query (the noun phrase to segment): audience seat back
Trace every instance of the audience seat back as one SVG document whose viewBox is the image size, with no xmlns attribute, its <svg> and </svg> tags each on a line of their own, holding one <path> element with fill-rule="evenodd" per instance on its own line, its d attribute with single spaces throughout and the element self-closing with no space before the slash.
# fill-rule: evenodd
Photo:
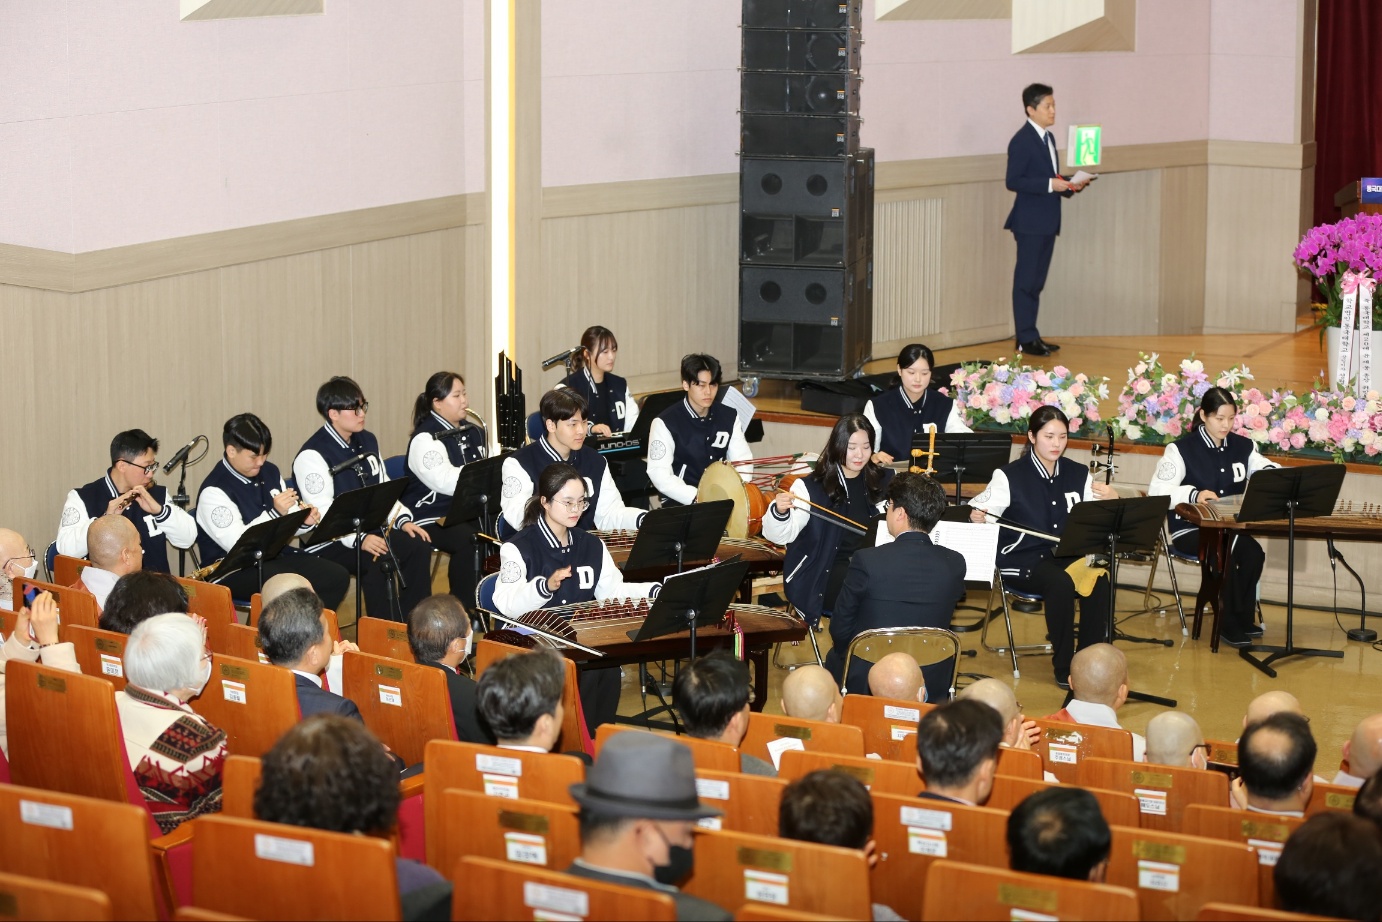
<svg viewBox="0 0 1382 922">
<path fill-rule="evenodd" d="M 863 735 L 865 752 L 878 754 L 881 758 L 899 761 L 915 760 L 916 755 L 916 729 L 921 717 L 937 705 L 857 694 L 845 696 L 840 723 L 859 727 Z"/>
<path fill-rule="evenodd" d="M 1002 920 L 1034 917 L 1019 915 L 1018 911 L 1064 920 L 1108 920 L 1112 922 L 1136 922 L 1140 916 L 1136 893 L 1126 888 L 968 864 L 943 859 L 933 863 L 928 871 L 922 919 Z"/>
<path fill-rule="evenodd" d="M 85 920 L 93 922 L 108 922 L 114 918 L 110 898 L 95 888 L 58 883 L 30 876 L 0 873 L 0 914 L 12 918 L 58 922 Z"/>
<path fill-rule="evenodd" d="M 1012 777 L 1032 779 L 1043 779 L 1043 766 L 1041 757 L 1038 752 L 1031 750 L 1002 747 L 999 752 L 997 772 Z"/>
<path fill-rule="evenodd" d="M 915 763 L 844 756 L 831 753 L 792 750 L 782 753 L 779 777 L 789 782 L 818 770 L 837 770 L 854 777 L 872 791 L 910 797 L 924 788 Z"/>
<path fill-rule="evenodd" d="M 1112 843 L 1106 883 L 1124 886 L 1138 893 L 1142 921 L 1189 919 L 1206 903 L 1214 899 L 1250 906 L 1258 901 L 1257 857 L 1247 845 L 1156 830 L 1113 826 Z"/>
<path fill-rule="evenodd" d="M 570 805 L 523 799 L 508 801 L 471 791 L 452 789 L 432 792 L 443 800 L 436 868 L 453 868 L 462 857 L 477 856 L 560 871 L 566 869 L 581 853 L 577 808 Z"/>
<path fill-rule="evenodd" d="M 673 922 L 677 916 L 672 898 L 663 893 L 588 880 L 536 867 L 479 857 L 466 857 L 454 869 L 454 883 L 457 894 L 464 893 L 466 897 L 453 899 L 453 919 L 457 922 L 487 922 L 496 919 L 563 918 L 577 917 L 606 920 L 647 920 L 651 922 Z M 476 880 L 485 881 L 483 886 L 473 887 Z"/>
<path fill-rule="evenodd" d="M 566 671 L 562 697 L 564 715 L 561 734 L 554 748 L 558 752 L 569 752 L 580 751 L 594 755 L 594 743 L 589 734 L 580 697 L 576 664 L 572 661 L 563 657 Z M 480 638 L 475 644 L 474 662 L 476 681 L 491 664 L 509 656 L 527 653 L 527 649 Z"/>
<path fill-rule="evenodd" d="M 228 587 L 210 582 L 175 576 L 174 577 L 188 595 L 189 605 L 189 613 L 200 616 L 206 621 L 208 641 L 222 637 L 230 626 L 238 624 L 232 594 Z"/>
<path fill-rule="evenodd" d="M 683 891 L 718 904 L 732 913 L 746 902 L 761 902 L 847 919 L 871 919 L 869 872 L 863 851 L 736 832 L 697 830 L 695 846 L 696 863 L 692 875 L 680 885 Z"/>
<path fill-rule="evenodd" d="M 782 793 L 788 782 L 779 778 L 744 773 L 737 771 L 716 771 L 697 767 L 696 772 L 698 793 L 701 800 L 723 811 L 723 817 L 703 819 L 699 825 L 712 829 L 723 829 L 775 837 L 778 832 L 779 809 Z"/>
<path fill-rule="evenodd" d="M 747 903 L 734 913 L 734 922 L 833 922 L 833 917 L 815 913 L 796 911 L 761 903 Z"/>
<path fill-rule="evenodd" d="M 82 572 L 91 562 L 87 559 L 58 554 L 54 558 L 51 574 L 53 583 L 64 586 L 72 586 L 80 577 Z"/>
<path fill-rule="evenodd" d="M 128 635 L 79 625 L 62 625 L 60 629 L 61 639 L 73 643 L 76 660 L 83 675 L 102 678 L 109 682 L 117 693 L 127 685 L 123 669 L 123 655 Z"/>
<path fill-rule="evenodd" d="M 389 840 L 223 816 L 208 816 L 197 819 L 193 860 L 193 905 L 203 909 L 260 919 L 400 920 L 394 847 Z"/>
<path fill-rule="evenodd" d="M 211 678 L 201 695 L 189 702 L 196 712 L 227 734 L 228 752 L 233 755 L 262 756 L 283 734 L 300 720 L 294 675 L 289 669 L 215 653 L 213 657 Z"/>
<path fill-rule="evenodd" d="M 239 659 L 252 661 L 268 665 L 268 660 L 262 651 L 258 628 L 237 624 L 227 626 L 214 640 L 209 632 L 208 639 L 213 653 L 221 654 Z"/>
<path fill-rule="evenodd" d="M 1255 849 L 1258 861 L 1258 904 L 1263 907 L 1275 906 L 1275 892 L 1273 870 L 1287 838 L 1306 821 L 1301 818 L 1256 814 L 1226 807 L 1191 804 L 1186 808 L 1182 831 L 1187 834 L 1245 844 Z"/>
<path fill-rule="evenodd" d="M 14 631 L 16 627 L 18 619 L 18 612 L 9 610 L 0 610 L 0 638 L 7 639 Z M 23 639 L 27 641 L 28 637 Z"/>
<path fill-rule="evenodd" d="M 1135 794 L 1139 802 L 1141 828 L 1183 832 L 1184 809 L 1192 803 L 1220 806 L 1228 805 L 1228 780 L 1225 774 L 1212 770 L 1175 767 L 1095 757 L 1084 760 L 1080 766 L 1080 783 L 1085 786 Z"/>
<path fill-rule="evenodd" d="M 857 726 L 799 719 L 785 716 L 754 712 L 749 715 L 749 729 L 740 746 L 740 750 L 777 765 L 769 749 L 787 746 L 811 752 L 827 752 L 848 756 L 863 757 L 865 753 L 862 731 Z"/>
<path fill-rule="evenodd" d="M 253 802 L 262 772 L 261 758 L 248 756 L 230 755 L 223 764 L 222 775 L 222 798 L 221 815 L 250 819 L 255 819 Z"/>
<path fill-rule="evenodd" d="M 880 860 L 873 872 L 873 901 L 885 904 L 908 919 L 927 918 L 921 915 L 930 864 L 942 858 L 1007 868 L 1006 829 L 1008 814 L 999 810 L 875 792 L 870 793 L 874 806 L 874 836 Z"/>
<path fill-rule="evenodd" d="M 1198 922 L 1260 922 L 1311 922 L 1316 919 L 1325 922 L 1329 917 L 1297 913 L 1280 910 L 1230 904 L 1223 902 L 1212 902 L 1204 905 L 1194 918 Z"/>
<path fill-rule="evenodd" d="M 396 659 L 411 663 L 414 659 L 409 645 L 407 625 L 379 618 L 362 617 L 357 620 L 357 644 L 361 651 L 372 655 Z"/>
<path fill-rule="evenodd" d="M 1000 774 L 995 776 L 993 789 L 985 806 L 1010 812 L 1023 800 L 1032 794 L 1055 785 L 1042 779 L 1020 778 Z M 1107 822 L 1111 825 L 1138 827 L 1140 817 L 1139 800 L 1132 794 L 1104 789 L 1086 787 L 1095 797 Z"/>
<path fill-rule="evenodd" d="M 81 625 L 94 628 L 99 627 L 99 615 L 94 594 L 82 590 L 26 578 L 14 579 L 13 598 L 21 601 L 30 588 L 50 592 L 58 605 L 61 623 L 65 625 Z"/>
<path fill-rule="evenodd" d="M 343 695 L 356 703 L 367 726 L 410 766 L 422 761 L 426 744 L 432 740 L 456 740 L 456 734 L 445 677 L 438 668 L 359 652 L 347 652 L 342 659 Z"/>
<path fill-rule="evenodd" d="M 1095 757 L 1132 760 L 1132 734 L 1126 730 L 1039 719 L 1035 721 L 1041 732 L 1036 750 L 1041 757 L 1044 769 L 1055 775 L 1063 784 L 1078 784 L 1080 765 L 1088 758 Z"/>
<path fill-rule="evenodd" d="M 736 748 L 725 743 L 713 740 L 700 739 L 683 735 L 664 734 L 684 745 L 691 750 L 696 770 L 705 769 L 727 772 L 736 772 L 740 770 L 741 765 L 739 752 Z M 595 754 L 597 758 L 603 746 L 616 734 L 624 732 L 658 732 L 636 727 L 619 724 L 603 724 L 598 728 L 595 741 Z"/>
<path fill-rule="evenodd" d="M 1207 759 L 1210 766 L 1219 766 L 1223 769 L 1229 769 L 1236 770 L 1238 765 L 1238 744 L 1236 740 L 1231 741 L 1207 739 L 1208 750 Z"/>
<path fill-rule="evenodd" d="M 1313 787 L 1313 792 L 1310 800 L 1306 807 L 1305 812 L 1307 818 L 1323 812 L 1337 812 L 1352 813 L 1357 788 L 1340 785 L 1316 782 Z"/>
</svg>

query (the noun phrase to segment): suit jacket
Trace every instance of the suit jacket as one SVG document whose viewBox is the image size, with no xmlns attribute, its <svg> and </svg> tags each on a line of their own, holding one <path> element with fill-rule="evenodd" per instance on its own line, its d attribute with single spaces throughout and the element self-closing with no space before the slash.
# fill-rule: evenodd
<svg viewBox="0 0 1382 922">
<path fill-rule="evenodd" d="M 729 922 L 733 917 L 731 913 L 713 903 L 682 892 L 673 887 L 664 886 L 646 878 L 612 873 L 580 864 L 572 864 L 564 872 L 575 877 L 639 889 L 650 890 L 670 896 L 674 901 L 677 921 L 682 922 L 692 922 L 697 919 L 706 922 Z"/>
<path fill-rule="evenodd" d="M 838 681 L 843 677 L 844 655 L 854 637 L 867 629 L 912 626 L 949 628 L 956 603 L 963 597 L 966 566 L 963 557 L 955 551 L 934 544 L 927 534 L 907 531 L 888 544 L 858 550 L 853 556 L 833 612 L 830 627 L 833 645 L 824 662 Z M 923 669 L 930 701 L 945 701 L 949 696 L 948 665 L 943 663 Z M 848 683 L 850 693 L 868 694 L 867 672 L 872 663 L 857 657 L 852 662 Z"/>
<path fill-rule="evenodd" d="M 334 714 L 364 722 L 355 702 L 336 694 L 323 689 L 302 675 L 294 673 L 294 677 L 301 716 L 305 718 L 320 713 Z"/>
<path fill-rule="evenodd" d="M 460 741 L 488 745 L 494 745 L 496 741 L 483 725 L 477 712 L 476 683 L 473 679 L 459 674 L 445 665 L 435 662 L 425 662 L 421 664 L 439 668 L 445 675 L 457 737 Z"/>
<path fill-rule="evenodd" d="M 1053 175 L 1049 147 L 1030 123 L 1024 123 L 1008 144 L 1005 185 L 1007 189 L 1017 194 L 1004 228 L 1018 234 L 1054 236 L 1059 234 L 1061 223 L 1061 197 L 1070 197 L 1074 192 L 1054 193 L 1047 191 Z"/>
<path fill-rule="evenodd" d="M 934 800 L 968 806 L 965 802 L 960 800 L 933 792 L 928 790 L 924 790 L 915 795 L 916 799 Z"/>
</svg>

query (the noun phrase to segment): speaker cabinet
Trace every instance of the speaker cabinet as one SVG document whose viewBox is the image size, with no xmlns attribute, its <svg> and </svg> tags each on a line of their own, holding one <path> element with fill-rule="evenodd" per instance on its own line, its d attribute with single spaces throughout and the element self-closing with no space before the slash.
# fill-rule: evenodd
<svg viewBox="0 0 1382 922">
<path fill-rule="evenodd" d="M 741 161 L 741 262 L 754 264 L 820 266 L 846 266 L 866 257 L 872 216 L 872 149 L 862 149 L 853 157 L 828 159 L 767 159 L 745 158 Z"/>
<path fill-rule="evenodd" d="M 741 267 L 740 368 L 742 372 L 833 377 L 848 376 L 861 367 L 868 354 L 872 340 L 871 317 L 872 291 L 871 264 L 866 260 L 848 267 L 828 270 L 791 267 Z"/>
<path fill-rule="evenodd" d="M 847 72 L 858 73 L 860 60 L 858 34 L 852 31 L 776 30 L 744 28 L 742 34 L 742 66 L 745 71 L 765 71 L 818 73 Z"/>
<path fill-rule="evenodd" d="M 859 149 L 859 118 L 851 116 L 770 115 L 743 113 L 741 117 L 741 151 L 747 156 L 826 158 L 833 157 L 847 157 Z"/>
<path fill-rule="evenodd" d="M 744 72 L 741 77 L 741 111 L 746 112 L 774 114 L 858 115 L 861 78 L 851 73 L 806 74 L 770 72 Z"/>
<path fill-rule="evenodd" d="M 742 8 L 743 25 L 752 27 L 825 29 L 860 28 L 862 0 L 765 0 L 744 0 Z"/>
</svg>

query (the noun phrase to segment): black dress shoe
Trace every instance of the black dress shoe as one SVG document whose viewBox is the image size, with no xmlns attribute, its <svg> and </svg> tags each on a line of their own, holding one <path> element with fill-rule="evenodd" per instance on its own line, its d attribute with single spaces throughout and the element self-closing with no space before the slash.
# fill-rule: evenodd
<svg viewBox="0 0 1382 922">
<path fill-rule="evenodd" d="M 1021 353 L 1034 356 L 1048 356 L 1052 354 L 1048 347 L 1039 339 L 1030 342 L 1019 344 L 1018 348 Z"/>
<path fill-rule="evenodd" d="M 1264 635 L 1264 628 L 1259 624 L 1254 624 L 1244 629 L 1244 633 L 1250 637 L 1260 637 Z"/>
<path fill-rule="evenodd" d="M 1230 646 L 1237 648 L 1243 648 L 1252 645 L 1252 640 L 1246 634 L 1226 631 L 1221 634 L 1220 638 L 1221 642 Z"/>
<path fill-rule="evenodd" d="M 1039 338 L 1041 343 L 1051 354 L 1059 351 L 1061 347 L 1057 344 L 1049 342 Z"/>
</svg>

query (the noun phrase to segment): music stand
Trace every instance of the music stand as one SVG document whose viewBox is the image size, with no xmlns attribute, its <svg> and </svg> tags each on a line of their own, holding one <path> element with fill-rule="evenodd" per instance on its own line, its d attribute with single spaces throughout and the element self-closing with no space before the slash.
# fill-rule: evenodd
<svg viewBox="0 0 1382 922">
<path fill-rule="evenodd" d="M 409 480 L 403 479 L 388 481 L 339 494 L 335 497 L 330 508 L 316 527 L 303 541 L 306 546 L 320 544 L 353 534 L 355 538 L 356 565 L 355 608 L 357 622 L 362 612 L 362 590 L 363 574 L 361 541 L 366 532 L 387 528 L 390 513 L 406 488 Z M 402 576 L 394 560 L 394 571 L 402 581 Z M 394 556 L 390 547 L 389 556 Z"/>
<path fill-rule="evenodd" d="M 627 632 L 632 641 L 639 642 L 690 629 L 690 660 L 696 660 L 697 628 L 716 625 L 728 610 L 748 570 L 748 563 L 736 559 L 670 576 L 664 582 L 643 623 L 637 630 Z"/>
<path fill-rule="evenodd" d="M 628 572 L 663 566 L 675 561 L 676 573 L 681 573 L 686 560 L 707 560 L 715 555 L 733 509 L 733 500 L 726 499 L 681 506 L 660 508 L 649 512 L 641 520 L 635 540 L 624 568 Z"/>
<path fill-rule="evenodd" d="M 1054 557 L 1073 558 L 1092 554 L 1108 556 L 1110 588 L 1107 614 L 1107 641 L 1112 643 L 1118 640 L 1172 646 L 1173 641 L 1139 637 L 1119 633 L 1115 619 L 1119 545 L 1126 549 L 1141 550 L 1154 548 L 1170 503 L 1169 495 L 1078 503 L 1069 513 L 1061 540 L 1053 553 Z M 1127 698 L 1175 708 L 1176 700 L 1129 690 Z"/>
<path fill-rule="evenodd" d="M 498 524 L 501 508 L 503 463 L 509 452 L 462 465 L 445 514 L 438 519 L 438 526 L 445 527 L 452 523 L 461 523 L 479 519 L 481 534 L 498 544 Z M 475 573 L 482 572 L 485 555 L 478 540 L 473 545 Z"/>
<path fill-rule="evenodd" d="M 1293 642 L 1293 609 L 1295 522 L 1297 517 L 1331 516 L 1347 470 L 1343 464 L 1321 464 L 1298 467 L 1259 470 L 1251 476 L 1236 520 L 1241 523 L 1287 518 L 1288 557 L 1287 574 L 1286 641 L 1284 645 L 1251 644 L 1238 650 L 1241 657 L 1273 679 L 1278 675 L 1270 664 L 1288 656 L 1313 656 L 1342 658 L 1343 651 L 1296 647 Z M 1267 654 L 1263 659 L 1254 658 L 1254 652 Z"/>
<path fill-rule="evenodd" d="M 987 483 L 995 471 L 1007 464 L 1012 448 L 1011 436 L 991 433 L 943 433 L 937 432 L 935 444 L 936 456 L 933 460 L 934 473 L 933 478 L 939 482 L 949 482 L 953 479 L 955 485 L 954 502 L 957 506 L 962 502 L 961 491 L 964 482 Z M 918 433 L 913 436 L 912 448 L 925 447 L 929 438 L 928 434 Z"/>
<path fill-rule="evenodd" d="M 248 527 L 233 546 L 217 564 L 216 569 L 221 577 L 213 577 L 212 582 L 251 566 L 257 567 L 260 591 L 264 585 L 263 562 L 275 559 L 294 537 L 296 533 L 311 513 L 311 509 L 304 509 Z"/>
</svg>

